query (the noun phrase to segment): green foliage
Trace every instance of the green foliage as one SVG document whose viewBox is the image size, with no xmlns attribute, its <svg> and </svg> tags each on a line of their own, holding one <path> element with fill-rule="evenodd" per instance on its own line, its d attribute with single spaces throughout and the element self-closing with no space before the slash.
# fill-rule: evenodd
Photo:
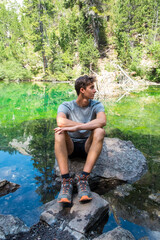
<svg viewBox="0 0 160 240">
<path fill-rule="evenodd" d="M 99 57 L 99 53 L 94 44 L 93 38 L 88 36 L 85 36 L 82 41 L 80 41 L 78 48 L 79 53 L 79 57 L 82 64 L 87 67 L 89 68 L 90 64 L 96 64 Z"/>
<path fill-rule="evenodd" d="M 116 37 L 116 45 L 119 59 L 121 60 L 123 64 L 132 70 L 136 71 L 138 76 L 139 75 L 143 77 L 149 69 L 143 69 L 143 66 L 140 66 L 140 63 L 145 54 L 146 50 L 148 53 L 148 45 L 154 52 L 154 46 L 159 43 L 158 39 L 158 35 L 160 28 L 159 19 L 160 21 L 160 8 L 157 0 L 153 1 L 149 1 L 147 0 L 143 1 L 141 0 L 139 1 L 135 0 L 133 1 L 127 0 L 124 1 L 120 0 L 117 1 L 110 1 L 115 3 L 112 8 L 112 16 L 113 30 Z M 152 56 L 147 55 L 150 59 Z"/>
<path fill-rule="evenodd" d="M 148 56 L 149 55 L 151 55 L 151 56 L 155 63 L 153 67 L 148 71 L 148 76 L 149 80 L 157 82 L 160 82 L 160 44 L 157 40 L 154 44 L 148 46 L 149 52 Z"/>
<path fill-rule="evenodd" d="M 12 60 L 11 60 L 3 62 L 3 65 L 0 65 L 0 80 L 6 80 L 4 81 L 10 80 L 14 81 L 15 80 L 30 80 L 32 77 L 32 75 L 30 71 L 25 68 L 19 63 L 14 59 Z"/>
<path fill-rule="evenodd" d="M 160 64 L 158 67 L 154 67 L 148 71 L 147 76 L 150 81 L 159 82 L 160 82 Z"/>
<path fill-rule="evenodd" d="M 118 54 L 118 58 L 123 64 L 127 68 L 143 77 L 148 73 L 149 78 L 155 81 L 159 81 L 159 66 L 160 58 L 159 53 L 160 47 L 159 43 L 160 27 L 160 5 L 158 0 L 151 1 L 145 0 L 136 0 L 132 1 L 128 0 L 103 0 L 99 1 L 83 0 L 65 0 L 61 1 L 55 0 L 36 0 L 32 1 L 26 0 L 23 1 L 23 6 L 17 9 L 17 3 L 9 0 L 6 5 L 0 2 L 0 61 L 1 65 L 0 72 L 0 79 L 26 79 L 31 77 L 30 72 L 34 76 L 45 79 L 54 78 L 58 80 L 64 80 L 73 79 L 77 77 L 75 68 L 77 68 L 77 75 L 85 72 L 89 72 L 91 67 L 97 70 L 97 61 L 100 56 L 99 51 L 103 52 L 111 45 Z M 146 56 L 156 62 L 150 70 L 142 66 L 141 61 Z M 20 74 L 14 73 L 14 67 L 11 63 L 11 70 L 6 67 L 7 62 L 14 62 L 18 67 Z M 6 72 L 6 68 L 9 73 Z"/>
<path fill-rule="evenodd" d="M 14 9 L 10 8 L 7 9 L 5 5 L 6 4 L 0 4 L 0 51 L 0 60 L 1 64 L 3 64 L 2 62 L 6 60 L 14 59 L 19 62 L 22 62 L 23 47 L 23 43 L 22 39 L 23 35 L 21 25 L 19 21 L 18 16 Z"/>
<path fill-rule="evenodd" d="M 63 4 L 64 8 L 67 8 L 65 9 L 69 8 L 73 8 L 76 2 L 76 0 L 63 0 Z"/>
<path fill-rule="evenodd" d="M 156 42 L 148 47 L 150 52 L 155 60 L 160 61 L 160 42 L 156 41 L 158 42 Z"/>
</svg>

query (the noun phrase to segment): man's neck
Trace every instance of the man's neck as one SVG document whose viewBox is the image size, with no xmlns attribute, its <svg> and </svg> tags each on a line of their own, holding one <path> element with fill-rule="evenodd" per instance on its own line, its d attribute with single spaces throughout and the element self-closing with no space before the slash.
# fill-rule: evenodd
<svg viewBox="0 0 160 240">
<path fill-rule="evenodd" d="M 76 101 L 76 103 L 79 105 L 77 106 L 83 107 L 87 107 L 89 105 L 90 99 L 88 99 L 80 98 L 79 95 Z"/>
</svg>

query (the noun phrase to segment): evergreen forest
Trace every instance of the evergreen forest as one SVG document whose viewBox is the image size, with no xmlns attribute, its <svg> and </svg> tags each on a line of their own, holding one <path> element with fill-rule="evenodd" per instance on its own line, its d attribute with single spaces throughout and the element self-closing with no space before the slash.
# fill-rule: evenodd
<svg viewBox="0 0 160 240">
<path fill-rule="evenodd" d="M 130 72 L 134 72 L 134 75 L 150 81 L 160 82 L 160 0 L 62 0 L 23 0 L 22 5 L 13 0 L 0 0 L 0 80 L 10 81 L 38 79 L 49 80 L 70 81 L 82 74 L 91 73 L 91 71 L 100 72 L 100 67 L 99 60 L 106 58 L 106 70 L 111 72 L 112 68 L 110 64 L 112 61 L 117 63 Z"/>
</svg>

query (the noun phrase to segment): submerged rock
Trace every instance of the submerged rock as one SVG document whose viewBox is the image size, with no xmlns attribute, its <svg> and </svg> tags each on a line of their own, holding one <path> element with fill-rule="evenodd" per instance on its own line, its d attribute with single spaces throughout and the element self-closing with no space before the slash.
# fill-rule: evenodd
<svg viewBox="0 0 160 240">
<path fill-rule="evenodd" d="M 120 227 L 118 227 L 114 229 L 113 230 L 108 232 L 101 235 L 97 238 L 94 238 L 94 240 L 135 240 L 134 236 L 127 230 L 124 229 Z"/>
<path fill-rule="evenodd" d="M 109 180 L 116 179 L 122 181 L 126 181 L 131 183 L 140 179 L 143 174 L 147 172 L 147 163 L 145 158 L 141 152 L 135 148 L 131 141 L 124 141 L 117 138 L 105 138 L 104 141 L 102 150 L 100 155 L 97 161 L 95 166 L 92 171 L 91 175 L 91 179 L 93 179 L 99 177 L 105 179 L 111 179 Z M 69 160 L 70 172 L 77 173 L 81 171 L 82 171 L 84 164 L 84 160 L 76 159 L 74 160 Z M 55 165 L 56 174 L 59 176 L 60 174 L 59 169 L 57 163 Z"/>
<path fill-rule="evenodd" d="M 117 186 L 115 190 L 114 191 L 114 195 L 116 195 L 120 197 L 130 196 L 129 195 L 131 190 L 132 191 L 134 189 L 132 185 L 130 184 L 126 184 L 118 186 Z"/>
<path fill-rule="evenodd" d="M 90 202 L 83 204 L 78 201 L 78 196 L 76 195 L 73 200 L 73 205 L 70 207 L 64 207 L 64 205 L 57 202 L 57 200 L 54 200 L 48 203 L 44 206 L 45 211 L 41 214 L 41 220 L 45 221 L 47 223 L 51 226 L 58 222 L 59 222 L 59 230 L 63 230 L 68 232 L 77 239 L 84 239 L 86 234 L 94 228 L 94 227 L 97 223 L 102 221 L 108 214 L 108 210 L 109 206 L 107 201 L 101 198 L 98 194 L 94 193 L 91 194 L 93 194 L 93 198 Z"/>
<path fill-rule="evenodd" d="M 160 192 L 158 193 L 150 194 L 149 197 L 150 199 L 159 204 L 160 204 Z"/>
<path fill-rule="evenodd" d="M 27 137 L 27 138 L 25 142 L 17 141 L 17 139 L 13 139 L 11 143 L 10 141 L 9 143 L 11 146 L 13 148 L 20 152 L 21 154 L 26 155 L 30 155 L 30 153 L 29 144 L 32 139 L 32 136 L 31 136 Z"/>
<path fill-rule="evenodd" d="M 28 232 L 29 230 L 29 229 L 18 217 L 14 217 L 11 215 L 0 215 L 0 239 L 7 239 L 5 238 L 9 235 L 13 235 L 17 234 L 21 232 Z"/>
<path fill-rule="evenodd" d="M 3 196 L 10 193 L 11 192 L 13 192 L 17 190 L 17 189 L 21 186 L 15 183 L 10 182 L 6 180 L 0 180 L 0 196 Z"/>
</svg>

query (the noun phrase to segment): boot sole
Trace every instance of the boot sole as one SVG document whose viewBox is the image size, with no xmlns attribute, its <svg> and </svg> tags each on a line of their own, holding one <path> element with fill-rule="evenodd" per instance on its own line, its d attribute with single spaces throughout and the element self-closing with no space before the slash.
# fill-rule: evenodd
<svg viewBox="0 0 160 240">
<path fill-rule="evenodd" d="M 87 196 L 87 195 L 83 196 L 82 196 L 80 200 L 79 201 L 79 202 L 88 201 L 92 200 L 92 198 Z"/>
<path fill-rule="evenodd" d="M 71 203 L 71 201 L 66 198 L 62 198 L 57 202 L 60 203 Z"/>
</svg>

